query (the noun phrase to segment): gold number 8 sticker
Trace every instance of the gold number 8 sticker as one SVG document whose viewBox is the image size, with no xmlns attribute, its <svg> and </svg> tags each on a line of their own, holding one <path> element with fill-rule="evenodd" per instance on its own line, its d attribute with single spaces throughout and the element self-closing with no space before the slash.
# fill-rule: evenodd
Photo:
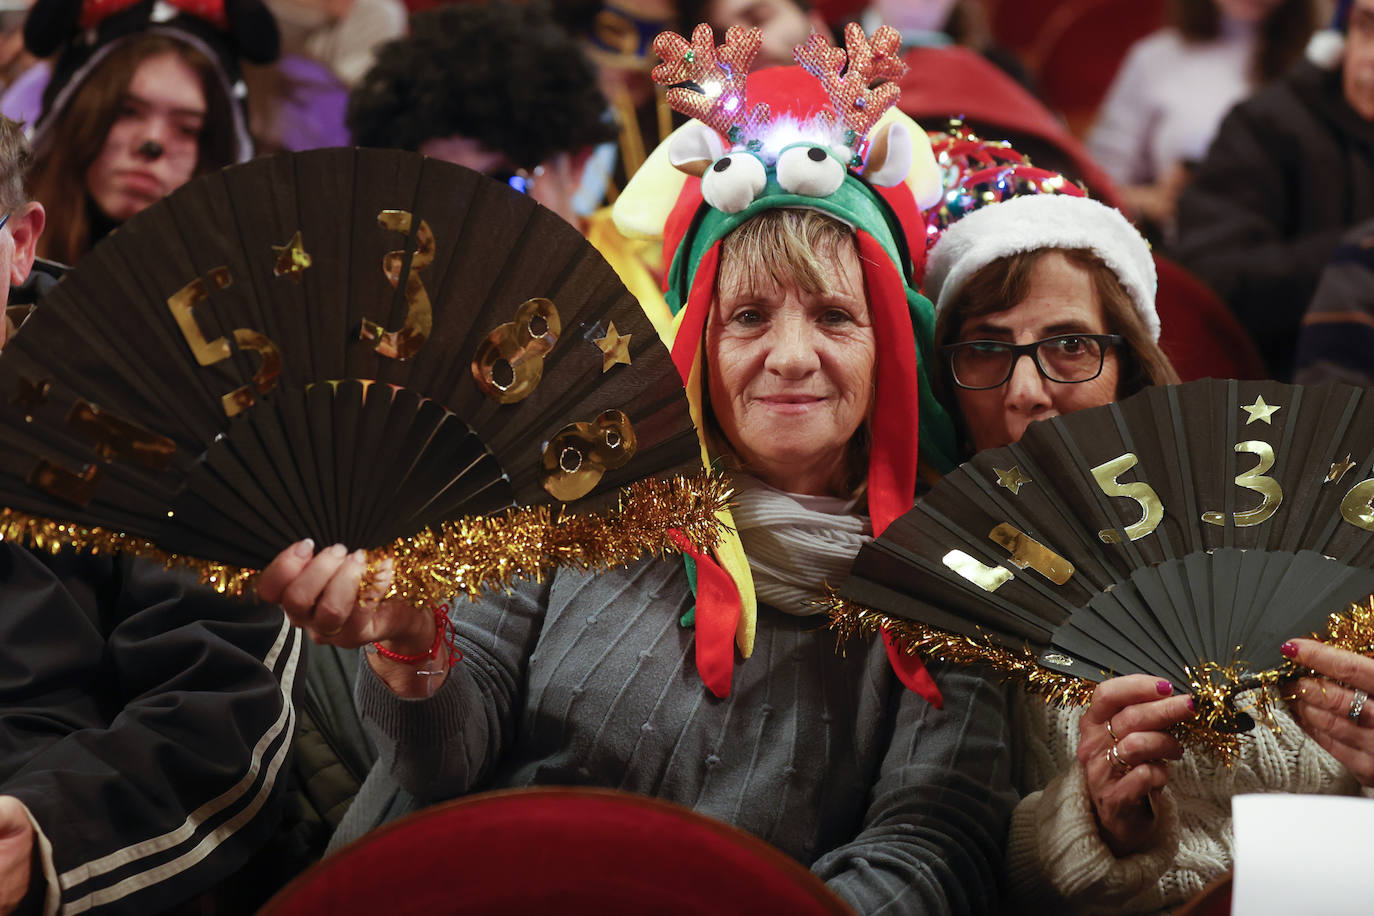
<svg viewBox="0 0 1374 916">
<path fill-rule="evenodd" d="M 561 332 L 561 320 L 553 302 L 545 298 L 534 298 L 523 303 L 517 311 L 513 321 L 498 326 L 478 347 L 472 366 L 472 372 L 478 386 L 487 396 L 501 404 L 514 403 L 526 397 L 536 389 L 542 377 L 543 359 L 556 343 Z"/>
</svg>

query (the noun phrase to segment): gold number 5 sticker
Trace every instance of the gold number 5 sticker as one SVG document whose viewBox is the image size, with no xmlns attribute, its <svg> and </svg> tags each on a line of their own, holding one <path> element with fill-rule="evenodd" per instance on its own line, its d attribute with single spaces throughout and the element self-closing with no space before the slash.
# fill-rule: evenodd
<svg viewBox="0 0 1374 916">
<path fill-rule="evenodd" d="M 1151 534 L 1164 519 L 1164 508 L 1158 495 L 1148 483 L 1141 481 L 1122 484 L 1117 480 L 1119 476 L 1137 465 L 1138 457 L 1133 453 L 1127 453 L 1091 469 L 1091 473 L 1100 488 L 1106 495 L 1130 498 L 1136 501 L 1143 513 L 1139 521 L 1123 529 L 1128 539 L 1134 541 Z M 1122 542 L 1121 531 L 1113 528 L 1100 530 L 1098 534 L 1101 541 L 1109 544 Z"/>
</svg>

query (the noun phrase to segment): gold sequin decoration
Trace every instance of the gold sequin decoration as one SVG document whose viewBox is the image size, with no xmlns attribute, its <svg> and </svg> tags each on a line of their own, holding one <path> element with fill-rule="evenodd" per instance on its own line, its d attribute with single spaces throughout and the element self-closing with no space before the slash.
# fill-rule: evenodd
<svg viewBox="0 0 1374 916">
<path fill-rule="evenodd" d="M 274 275 L 278 277 L 287 277 L 297 283 L 301 281 L 304 271 L 311 268 L 313 259 L 303 247 L 301 230 L 297 230 L 286 244 L 279 246 L 274 245 L 270 247 L 276 256 L 274 267 Z"/>
<path fill-rule="evenodd" d="M 395 574 L 387 596 L 425 607 L 463 592 L 470 597 L 507 586 L 517 578 L 536 577 L 557 567 L 597 570 L 623 566 L 647 554 L 661 557 L 679 552 L 668 532 L 680 532 L 697 550 L 712 550 L 723 530 L 715 514 L 727 508 L 731 493 L 725 480 L 704 473 L 693 477 L 647 478 L 622 489 L 618 507 L 598 514 L 566 514 L 546 506 L 509 509 L 503 514 L 446 522 L 367 553 L 367 566 L 359 594 L 369 594 L 379 567 L 389 558 Z M 122 553 L 193 571 L 201 582 L 223 594 L 239 597 L 251 593 L 258 571 L 166 552 L 146 540 L 110 530 L 29 515 L 10 509 L 0 509 L 0 538 L 53 553 L 69 548 L 98 555 Z"/>
<path fill-rule="evenodd" d="M 997 468 L 993 469 L 998 477 L 997 485 L 1006 488 L 1015 495 L 1019 495 L 1019 491 L 1022 486 L 1034 482 L 1021 471 L 1018 466 L 1013 465 L 1010 469 L 1005 470 Z"/>
<path fill-rule="evenodd" d="M 1348 472 L 1356 467 L 1356 463 L 1352 459 L 1351 455 L 1347 454 L 1343 460 L 1339 462 L 1333 462 L 1322 484 L 1331 483 L 1338 483 Z"/>
<path fill-rule="evenodd" d="M 631 365 L 629 346 L 632 334 L 619 335 L 613 321 L 609 323 L 606 335 L 593 341 L 603 354 L 603 374 L 618 364 Z"/>
</svg>

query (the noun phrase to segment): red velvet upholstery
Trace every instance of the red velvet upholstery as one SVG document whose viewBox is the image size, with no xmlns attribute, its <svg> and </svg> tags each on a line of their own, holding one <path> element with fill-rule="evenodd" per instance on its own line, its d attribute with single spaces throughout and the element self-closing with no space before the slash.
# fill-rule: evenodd
<svg viewBox="0 0 1374 916">
<path fill-rule="evenodd" d="M 984 0 L 985 9 L 995 44 L 1023 54 L 1031 49 L 1055 10 L 1065 4 L 1063 0 Z"/>
<path fill-rule="evenodd" d="M 1159 280 L 1156 302 L 1162 328 L 1160 343 L 1184 382 L 1207 377 L 1224 378 L 1264 379 L 1268 377 L 1264 364 L 1248 335 L 1218 296 L 1198 278 L 1174 262 L 1155 254 L 1154 259 Z"/>
<path fill-rule="evenodd" d="M 652 913 L 661 916 L 738 913 L 845 914 L 851 911 L 802 865 L 755 837 L 681 807 L 653 799 L 601 789 L 542 788 L 481 794 L 427 809 L 373 832 L 307 871 L 271 900 L 259 916 L 375 913 L 381 916 L 536 913 L 587 914 Z"/>
<path fill-rule="evenodd" d="M 1073 0 L 1059 5 L 1043 29 L 1029 55 L 1041 93 L 1049 106 L 1063 113 L 1071 129 L 1080 136 L 1089 126 L 1131 44 L 1163 26 L 1166 0 Z"/>
<path fill-rule="evenodd" d="M 1094 161 L 1080 141 L 1033 95 L 983 56 L 964 47 L 913 48 L 904 54 L 909 69 L 900 81 L 901 93 L 898 106 L 925 129 L 943 129 L 948 118 L 959 117 L 987 139 L 1010 140 L 1017 151 L 1028 154 L 1034 152 L 1025 141 L 1027 137 L 1057 151 L 1059 161 L 1048 162 L 1033 154 L 1032 161 L 1084 182 L 1092 196 L 1119 209 L 1123 200 L 1108 174 Z"/>
</svg>

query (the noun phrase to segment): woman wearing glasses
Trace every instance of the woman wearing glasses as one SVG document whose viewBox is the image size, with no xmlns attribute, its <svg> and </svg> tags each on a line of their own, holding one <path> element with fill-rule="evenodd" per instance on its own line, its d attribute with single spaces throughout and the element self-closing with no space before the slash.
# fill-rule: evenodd
<svg viewBox="0 0 1374 916">
<path fill-rule="evenodd" d="M 1012 705 L 1018 775 L 1025 796 L 1013 814 L 1007 864 L 1011 897 L 1028 908 L 1073 912 L 1162 912 L 1183 904 L 1231 867 L 1230 798 L 1244 792 L 1284 791 L 1312 794 L 1355 794 L 1374 781 L 1374 735 L 1360 697 L 1351 706 L 1347 688 L 1324 689 L 1330 680 L 1303 680 L 1287 710 L 1278 710 L 1282 729 L 1255 729 L 1231 769 L 1192 753 L 1186 756 L 1167 728 L 1191 716 L 1189 696 L 1173 696 L 1170 684 L 1144 674 L 1103 681 L 1087 710 L 1063 710 L 1021 695 Z M 1003 175 L 997 185 L 1035 193 L 985 205 L 949 225 L 930 253 L 924 287 L 936 307 L 936 341 L 942 355 L 944 392 L 958 409 L 967 447 L 978 450 L 1017 442 L 1032 421 L 1113 402 L 1152 384 L 1173 384 L 1179 379 L 1156 343 L 1160 325 L 1154 304 L 1155 272 L 1147 243 L 1118 211 L 1080 196 L 1076 188 Z M 1305 640 L 1286 643 L 1284 653 L 1358 687 L 1374 673 L 1374 661 Z"/>
<path fill-rule="evenodd" d="M 1109 403 L 1152 384 L 1177 384 L 1178 377 L 1157 343 L 1159 323 L 1154 304 L 1155 273 L 1148 245 L 1118 211 L 1092 200 L 1063 193 L 1017 197 L 974 211 L 951 225 L 931 252 L 924 287 L 937 306 L 936 340 L 942 351 L 944 390 L 958 408 L 969 445 L 975 451 L 1017 442 L 1030 422 Z"/>
</svg>

